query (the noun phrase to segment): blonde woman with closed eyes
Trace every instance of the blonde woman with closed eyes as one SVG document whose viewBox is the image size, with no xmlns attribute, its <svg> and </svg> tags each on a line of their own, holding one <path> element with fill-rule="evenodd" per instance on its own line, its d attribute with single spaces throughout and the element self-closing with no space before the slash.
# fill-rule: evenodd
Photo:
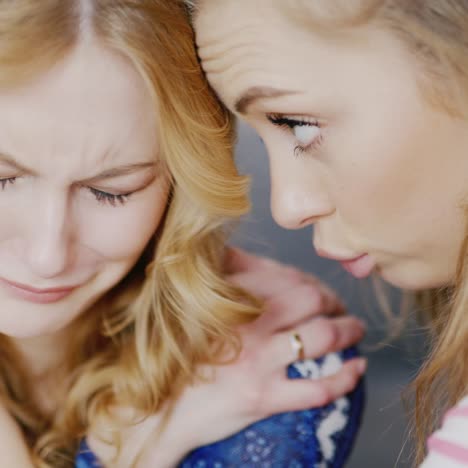
<svg viewBox="0 0 468 468">
<path fill-rule="evenodd" d="M 273 414 L 316 408 L 315 415 L 324 415 L 320 408 L 338 399 L 344 403 L 365 370 L 365 360 L 353 357 L 324 378 L 290 381 L 286 376 L 286 366 L 297 360 L 305 361 L 345 349 L 363 338 L 364 327 L 357 319 L 346 316 L 338 299 L 318 281 L 291 268 L 226 247 L 229 226 L 248 210 L 247 180 L 238 174 L 233 162 L 233 121 L 209 88 L 199 68 L 189 18 L 182 2 L 159 0 L 3 0 L 0 9 L 0 467 L 84 467 L 85 458 L 94 452 L 90 466 L 161 468 L 178 465 L 191 450 L 219 440 Z"/>
</svg>

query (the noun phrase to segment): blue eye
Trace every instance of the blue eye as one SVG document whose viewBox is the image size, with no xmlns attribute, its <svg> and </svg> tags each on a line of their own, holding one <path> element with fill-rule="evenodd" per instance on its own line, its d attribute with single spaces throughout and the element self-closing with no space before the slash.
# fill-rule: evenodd
<svg viewBox="0 0 468 468">
<path fill-rule="evenodd" d="M 282 115 L 275 114 L 266 116 L 273 125 L 284 129 L 293 134 L 297 144 L 294 149 L 295 156 L 310 150 L 317 148 L 322 142 L 322 131 L 319 123 L 315 120 L 311 120 L 301 117 L 287 117 Z"/>
<path fill-rule="evenodd" d="M 3 191 L 5 189 L 7 185 L 11 184 L 12 186 L 16 181 L 17 177 L 12 177 L 8 178 L 0 179 L 0 186 Z"/>
<path fill-rule="evenodd" d="M 107 193 L 108 192 L 101 191 L 91 187 L 87 187 L 90 191 L 95 197 L 100 204 L 107 205 L 105 204 L 115 207 L 118 205 L 125 205 L 129 198 L 132 193 L 124 194 L 119 194 L 119 195 Z"/>
</svg>

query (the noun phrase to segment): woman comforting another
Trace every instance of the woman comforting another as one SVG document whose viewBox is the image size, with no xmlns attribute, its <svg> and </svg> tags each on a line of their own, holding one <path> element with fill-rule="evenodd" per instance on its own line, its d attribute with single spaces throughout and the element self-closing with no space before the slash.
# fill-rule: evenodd
<svg viewBox="0 0 468 468">
<path fill-rule="evenodd" d="M 174 467 L 192 450 L 232 434 L 258 420 L 275 414 L 326 405 L 352 390 L 366 366 L 362 359 L 353 359 L 324 379 L 291 381 L 286 378 L 285 368 L 295 359 L 316 358 L 351 345 L 364 335 L 359 320 L 344 316 L 342 307 L 329 291 L 312 278 L 282 266 L 237 252 L 225 253 L 226 226 L 248 210 L 246 180 L 238 175 L 232 159 L 233 138 L 232 121 L 210 91 L 198 66 L 189 19 L 182 3 L 163 0 L 15 0 L 1 3 L 0 24 L 0 368 L 0 466 L 73 467 L 78 450 L 77 467 L 87 463 L 116 467 Z"/>
<path fill-rule="evenodd" d="M 420 292 L 433 302 L 434 341 L 432 351 L 416 382 L 416 430 L 420 441 L 418 460 L 422 462 L 426 438 L 442 421 L 437 412 L 451 408 L 442 427 L 429 440 L 429 455 L 423 467 L 468 466 L 468 418 L 466 409 L 468 390 L 468 242 L 467 231 L 468 159 L 468 2 L 453 0 L 202 0 L 191 3 L 202 65 L 213 88 L 228 107 L 257 131 L 267 146 L 270 161 L 272 214 L 279 224 L 291 230 L 314 225 L 313 245 L 319 255 L 340 261 L 344 268 L 360 279 L 374 272 L 395 286 Z"/>
</svg>

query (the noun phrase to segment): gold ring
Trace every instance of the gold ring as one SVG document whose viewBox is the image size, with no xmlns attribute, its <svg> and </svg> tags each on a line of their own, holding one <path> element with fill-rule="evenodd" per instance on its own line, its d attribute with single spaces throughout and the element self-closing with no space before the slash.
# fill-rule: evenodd
<svg viewBox="0 0 468 468">
<path fill-rule="evenodd" d="M 290 344 L 292 349 L 295 354 L 295 360 L 298 361 L 304 360 L 305 358 L 304 344 L 302 339 L 299 333 L 295 332 L 290 334 Z"/>
</svg>

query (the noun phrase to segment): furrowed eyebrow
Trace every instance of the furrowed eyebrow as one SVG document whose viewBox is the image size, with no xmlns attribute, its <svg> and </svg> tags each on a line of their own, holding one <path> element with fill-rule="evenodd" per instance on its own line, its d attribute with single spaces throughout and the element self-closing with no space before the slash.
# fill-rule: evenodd
<svg viewBox="0 0 468 468">
<path fill-rule="evenodd" d="M 298 94 L 298 91 L 284 90 L 278 89 L 270 87 L 251 87 L 240 96 L 235 102 L 234 108 L 237 112 L 241 114 L 245 114 L 248 112 L 248 108 L 258 100 L 276 98 L 284 96 Z"/>
<path fill-rule="evenodd" d="M 150 169 L 156 169 L 158 162 L 147 162 L 143 163 L 129 164 L 105 170 L 97 175 L 83 181 L 82 182 L 90 183 L 132 174 L 139 171 Z M 5 153 L 0 152 L 0 163 L 4 163 L 23 173 L 34 175 L 38 175 L 35 171 L 22 165 L 11 156 Z"/>
<path fill-rule="evenodd" d="M 147 169 L 155 169 L 158 164 L 155 162 L 148 162 L 146 163 L 140 163 L 124 165 L 119 167 L 112 168 L 104 171 L 97 175 L 83 181 L 81 183 L 92 183 L 106 179 L 115 178 L 131 174 Z"/>
<path fill-rule="evenodd" d="M 0 163 L 2 162 L 22 172 L 23 173 L 31 174 L 35 174 L 35 171 L 32 170 L 22 165 L 18 162 L 11 156 L 5 153 L 0 152 Z"/>
</svg>

